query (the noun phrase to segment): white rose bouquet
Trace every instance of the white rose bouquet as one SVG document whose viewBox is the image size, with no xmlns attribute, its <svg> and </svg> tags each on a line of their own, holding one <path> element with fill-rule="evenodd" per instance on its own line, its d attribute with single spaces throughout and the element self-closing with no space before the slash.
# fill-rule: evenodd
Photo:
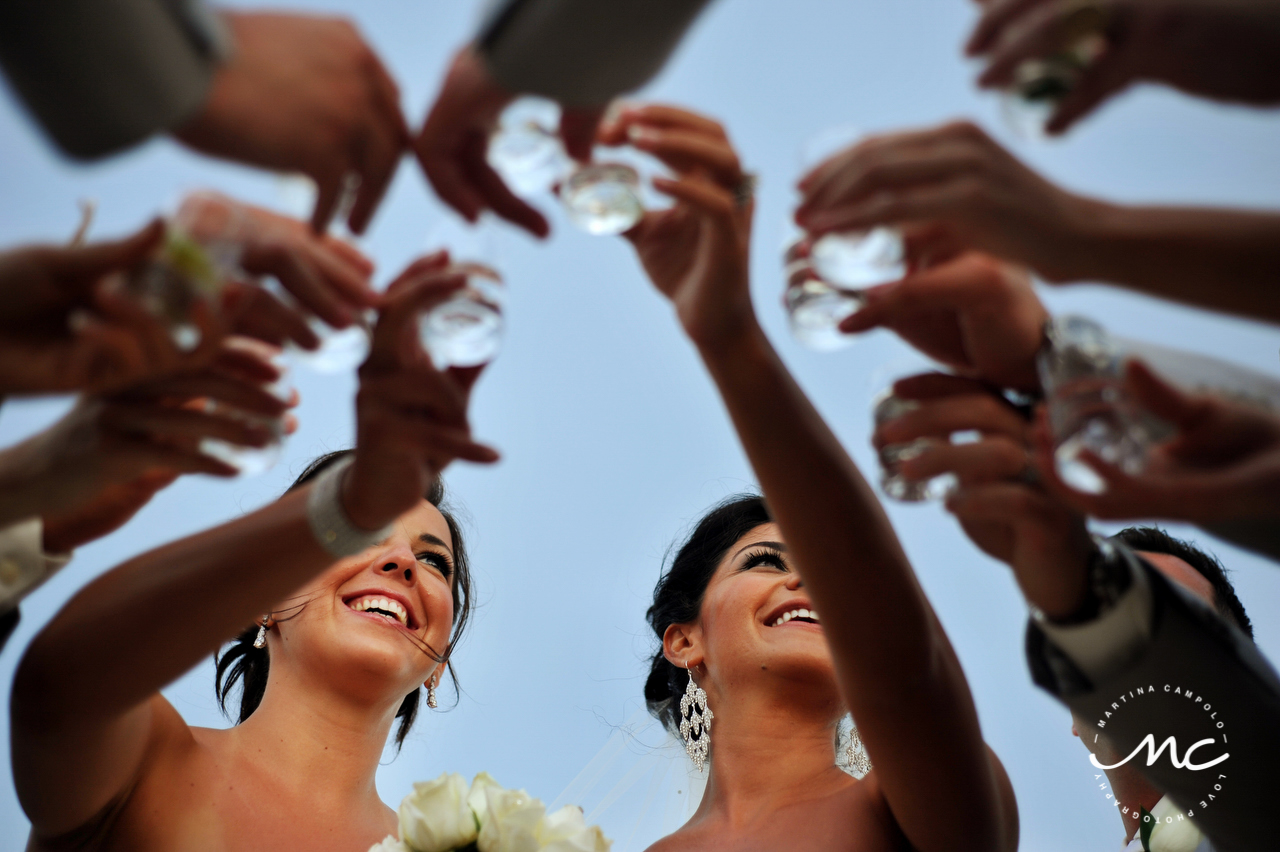
<svg viewBox="0 0 1280 852">
<path fill-rule="evenodd" d="M 461 775 L 445 773 L 433 781 L 416 783 L 413 792 L 404 798 L 399 809 L 399 838 L 388 836 L 368 852 L 555 852 L 609 852 L 611 845 L 598 826 L 586 826 L 580 807 L 568 806 L 548 815 L 541 800 L 530 797 L 524 790 L 508 790 L 497 784 L 491 776 L 482 772 L 468 786 Z"/>
</svg>

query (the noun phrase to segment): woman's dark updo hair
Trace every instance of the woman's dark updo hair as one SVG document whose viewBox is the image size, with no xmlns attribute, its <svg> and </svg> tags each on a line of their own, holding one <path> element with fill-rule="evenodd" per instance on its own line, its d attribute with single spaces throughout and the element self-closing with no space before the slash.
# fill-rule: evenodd
<svg viewBox="0 0 1280 852">
<path fill-rule="evenodd" d="M 679 726 L 679 697 L 685 692 L 689 677 L 687 671 L 671 663 L 664 656 L 662 642 L 667 627 L 673 624 L 691 623 L 698 619 L 704 595 L 717 566 L 735 542 L 757 527 L 773 521 L 761 496 L 740 493 L 726 499 L 704 515 L 677 551 L 655 588 L 653 602 L 645 615 L 657 638 L 658 646 L 650 661 L 650 671 L 644 687 L 644 695 L 649 712 L 674 734 Z"/>
<path fill-rule="evenodd" d="M 260 625 L 254 624 L 239 635 L 228 648 L 216 657 L 215 691 L 223 713 L 229 716 L 227 705 L 231 692 L 238 682 L 241 686 L 240 704 L 236 723 L 242 723 L 257 709 L 264 695 L 269 673 L 269 660 L 266 648 L 258 649 L 253 646 Z M 445 490 L 442 482 L 438 477 L 423 497 L 441 512 L 451 535 L 454 574 L 452 583 L 453 609 L 453 634 L 442 654 L 424 646 L 423 651 L 438 662 L 446 662 L 461 637 L 471 614 L 471 581 L 467 554 L 459 523 L 445 505 Z M 403 699 L 395 717 L 400 720 L 395 737 L 397 749 L 401 747 L 416 718 L 421 690 L 417 688 Z M 291 492 L 311 481 L 337 461 L 351 454 L 352 449 L 325 454 L 311 462 L 285 493 Z M 456 691 L 459 683 L 451 665 L 448 671 Z M 287 617 L 293 617 L 301 611 L 300 607 Z"/>
</svg>

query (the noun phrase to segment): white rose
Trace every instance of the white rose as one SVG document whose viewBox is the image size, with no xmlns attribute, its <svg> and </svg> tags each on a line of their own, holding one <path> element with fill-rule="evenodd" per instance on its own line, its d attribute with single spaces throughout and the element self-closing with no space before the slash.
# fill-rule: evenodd
<svg viewBox="0 0 1280 852">
<path fill-rule="evenodd" d="M 433 781 L 414 783 L 414 792 L 405 797 L 399 808 L 400 835 L 403 842 L 415 852 L 447 852 L 463 847 L 477 838 L 476 821 L 466 800 L 468 787 L 461 775 L 445 773 Z"/>
<path fill-rule="evenodd" d="M 486 772 L 480 772 L 474 778 L 469 792 L 467 796 L 467 802 L 474 815 L 478 827 L 482 827 L 488 815 L 486 796 L 486 790 L 491 788 L 499 790 L 504 789 Z"/>
<path fill-rule="evenodd" d="M 531 797 L 523 790 L 505 790 L 495 785 L 484 789 L 487 813 L 483 821 L 477 844 L 480 852 L 538 852 L 540 845 L 535 833 L 538 825 L 545 813 L 545 807 L 540 801 Z"/>
<path fill-rule="evenodd" d="M 380 842 L 371 847 L 367 852 L 412 852 L 399 839 L 391 835 L 389 835 Z"/>
<path fill-rule="evenodd" d="M 609 852 L 612 842 L 607 840 L 598 826 L 586 826 L 581 808 L 574 806 L 566 806 L 542 819 L 537 828 L 537 836 L 542 848 L 541 852 Z"/>
<path fill-rule="evenodd" d="M 1170 798 L 1164 796 L 1151 811 L 1155 824 L 1149 837 L 1148 845 L 1151 852 L 1193 852 L 1200 844 L 1202 836 L 1198 828 Z M 1165 821 L 1171 818 L 1172 822 Z"/>
</svg>

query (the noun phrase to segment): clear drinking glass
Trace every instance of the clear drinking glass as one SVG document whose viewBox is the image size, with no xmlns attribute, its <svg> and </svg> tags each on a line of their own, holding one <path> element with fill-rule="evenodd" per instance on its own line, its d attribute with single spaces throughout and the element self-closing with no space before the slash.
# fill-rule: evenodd
<svg viewBox="0 0 1280 852">
<path fill-rule="evenodd" d="M 924 436 L 906 443 L 887 445 L 878 450 L 882 470 L 880 483 L 884 493 L 893 499 L 905 502 L 924 502 L 943 498 L 954 486 L 956 481 L 953 474 L 945 474 L 926 480 L 915 481 L 907 479 L 901 475 L 901 463 L 917 457 L 930 448 L 939 445 L 941 440 Z M 905 400 L 888 391 L 879 396 L 874 406 L 873 417 L 876 427 L 919 408 L 919 403 L 913 400 Z"/>
<path fill-rule="evenodd" d="M 167 325 L 175 345 L 188 352 L 199 345 L 200 333 L 194 319 L 196 304 L 203 302 L 212 309 L 227 279 L 238 274 L 242 244 L 251 227 L 244 212 L 233 202 L 213 193 L 197 192 L 187 196 L 173 215 L 166 217 L 164 239 L 151 256 L 123 278 L 123 289 L 149 312 Z"/>
<path fill-rule="evenodd" d="M 212 438 L 204 438 L 199 445 L 200 452 L 236 468 L 241 476 L 254 476 L 265 472 L 273 467 L 282 456 L 285 433 L 285 423 L 284 416 L 273 418 L 243 411 L 220 401 L 206 400 L 205 411 L 263 427 L 270 433 L 271 439 L 266 445 L 259 447 L 246 446 Z M 267 391 L 284 400 L 288 400 L 292 394 L 292 384 L 286 367 L 278 358 L 274 360 L 281 373 L 276 382 L 263 386 Z M 256 349 L 263 345 L 253 341 L 244 341 L 245 346 Z"/>
<path fill-rule="evenodd" d="M 370 311 L 356 317 L 351 325 L 343 329 L 333 328 L 317 317 L 311 315 L 307 321 L 308 326 L 321 342 L 315 350 L 306 350 L 291 343 L 287 345 L 289 360 L 298 365 L 319 373 L 332 374 L 348 372 L 363 363 L 369 353 L 371 341 L 371 330 L 375 315 Z M 278 294 L 278 296 L 302 313 L 308 312 L 291 297 Z"/>
<path fill-rule="evenodd" d="M 558 194 L 570 220 L 585 232 L 598 235 L 620 234 L 638 223 L 644 212 L 639 173 L 633 166 L 620 162 L 596 162 L 575 165 L 567 155 L 555 130 L 559 122 L 559 107 L 553 102 L 537 98 L 519 98 L 502 113 L 497 130 L 490 139 L 487 155 L 488 162 L 517 194 L 528 195 L 559 186 Z"/>
<path fill-rule="evenodd" d="M 837 330 L 841 321 L 862 307 L 865 301 L 860 290 L 901 279 L 906 273 L 905 250 L 901 234 L 896 228 L 884 226 L 864 230 L 829 233 L 815 239 L 807 233 L 793 232 L 787 238 L 783 255 L 788 288 L 784 298 L 795 337 L 807 346 L 824 352 L 850 345 L 855 339 Z M 803 175 L 833 156 L 857 143 L 864 135 L 860 129 L 850 125 L 840 125 L 815 135 L 800 149 L 800 170 Z"/>
<path fill-rule="evenodd" d="M 1084 73 L 1105 47 L 1105 40 L 1095 33 L 1086 35 L 1061 52 L 1047 57 L 1027 60 L 1015 69 L 1013 85 L 1002 96 L 1002 107 L 1006 121 L 1016 133 L 1025 138 L 1043 138 L 1045 125 L 1062 101 L 1075 87 Z"/>
<path fill-rule="evenodd" d="M 606 162 L 585 164 L 577 168 L 561 183 L 559 193 L 570 220 L 584 231 L 597 235 L 614 235 L 623 233 L 637 224 L 644 215 L 644 208 L 641 196 L 639 171 L 626 163 Z"/>
<path fill-rule="evenodd" d="M 487 152 L 487 160 L 513 192 L 522 196 L 545 192 L 559 181 L 573 168 L 555 129 L 559 125 L 560 107 L 555 101 L 534 97 L 521 97 L 506 108 L 500 117 L 498 130 L 491 136 Z"/>
<path fill-rule="evenodd" d="M 808 254 L 807 238 L 800 238 L 789 247 L 786 254 L 788 261 L 786 269 L 787 283 L 784 299 L 793 336 L 805 346 L 818 351 L 833 351 L 851 344 L 855 338 L 840 331 L 839 324 L 846 318 L 861 309 L 866 302 L 860 290 L 835 286 L 821 276 Z"/>
<path fill-rule="evenodd" d="M 420 342 L 438 368 L 477 366 L 491 361 L 499 351 L 505 326 L 504 313 L 506 293 L 501 276 L 496 270 L 495 232 L 492 218 L 486 213 L 474 227 L 451 215 L 437 222 L 429 233 L 427 243 L 432 250 L 447 248 L 453 261 L 450 271 L 464 274 L 467 282 L 447 300 L 424 313 L 419 321 Z"/>
<path fill-rule="evenodd" d="M 479 366 L 493 360 L 500 348 L 504 326 L 502 307 L 505 300 L 505 291 L 500 275 L 491 268 L 475 262 L 462 262 L 453 264 L 451 271 L 465 273 L 467 283 L 447 300 L 424 314 L 419 323 L 419 335 L 423 347 L 438 368 Z"/>
</svg>

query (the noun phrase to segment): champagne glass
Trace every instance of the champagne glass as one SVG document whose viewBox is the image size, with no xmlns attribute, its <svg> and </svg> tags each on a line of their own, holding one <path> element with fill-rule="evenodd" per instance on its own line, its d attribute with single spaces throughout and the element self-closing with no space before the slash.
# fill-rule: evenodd
<svg viewBox="0 0 1280 852">
<path fill-rule="evenodd" d="M 558 186 L 558 193 L 569 219 L 582 230 L 595 235 L 619 234 L 633 227 L 644 214 L 639 172 L 633 166 L 617 161 L 574 164 L 566 154 L 555 129 L 559 123 L 559 107 L 553 102 L 537 98 L 519 98 L 503 112 L 497 129 L 490 139 L 487 155 L 488 162 L 517 194 L 531 194 Z"/>
<path fill-rule="evenodd" d="M 422 345 L 438 368 L 479 366 L 492 360 L 499 351 L 505 324 L 503 311 L 506 295 L 501 276 L 485 261 L 493 255 L 489 218 L 485 215 L 476 226 L 468 228 L 454 217 L 450 216 L 433 229 L 429 244 L 446 248 L 455 259 L 448 271 L 465 275 L 465 285 L 450 295 L 448 299 L 429 310 L 419 319 L 419 336 Z"/>
</svg>

